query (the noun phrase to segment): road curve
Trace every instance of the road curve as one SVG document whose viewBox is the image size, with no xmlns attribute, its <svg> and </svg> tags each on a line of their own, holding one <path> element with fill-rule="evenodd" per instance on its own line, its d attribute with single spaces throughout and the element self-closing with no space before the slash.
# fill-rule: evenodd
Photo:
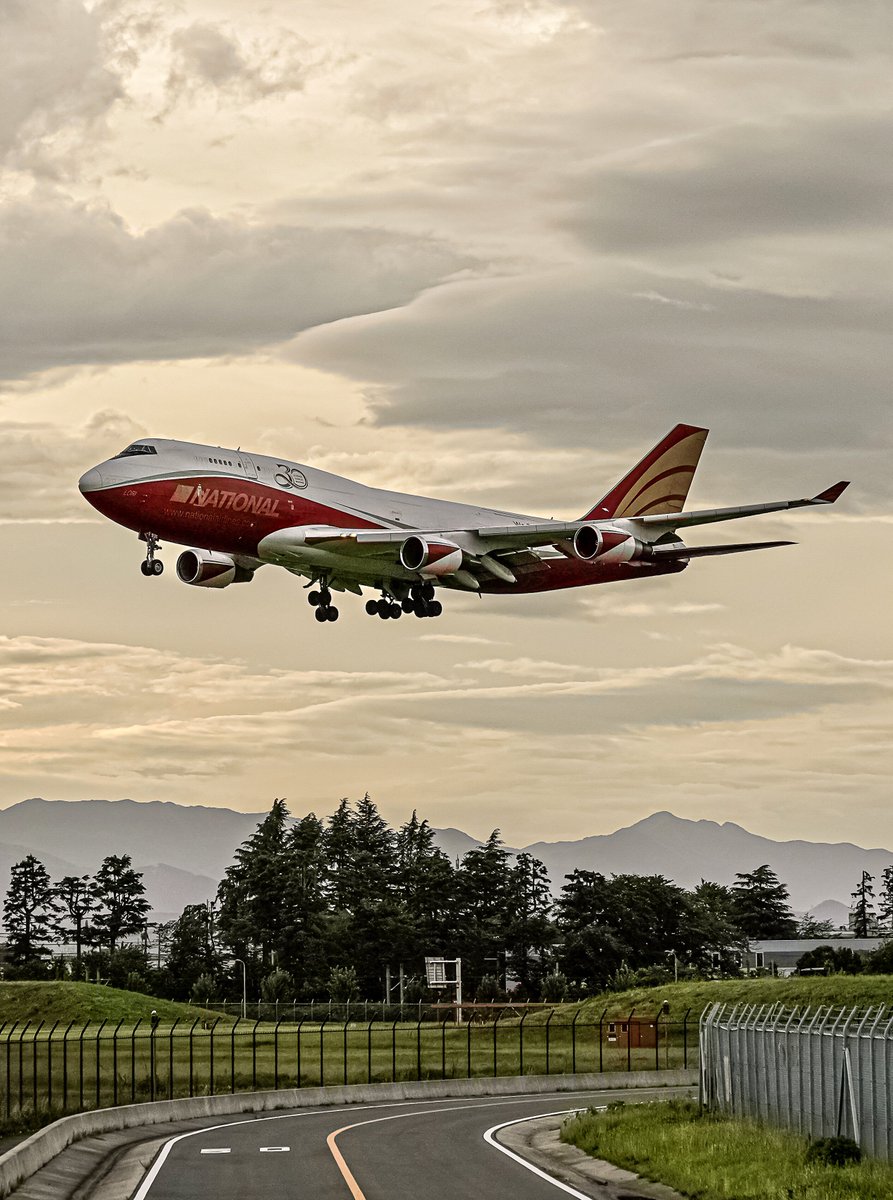
<svg viewBox="0 0 893 1200">
<path fill-rule="evenodd" d="M 622 1099 L 636 1102 L 682 1094 L 689 1090 L 661 1088 L 538 1095 L 343 1106 L 208 1123 L 203 1128 L 166 1141 L 132 1200 L 382 1200 L 417 1200 L 428 1195 L 440 1200 L 464 1200 L 482 1194 L 489 1200 L 556 1200 L 563 1195 L 585 1195 L 531 1170 L 484 1137 L 499 1124 Z"/>
</svg>

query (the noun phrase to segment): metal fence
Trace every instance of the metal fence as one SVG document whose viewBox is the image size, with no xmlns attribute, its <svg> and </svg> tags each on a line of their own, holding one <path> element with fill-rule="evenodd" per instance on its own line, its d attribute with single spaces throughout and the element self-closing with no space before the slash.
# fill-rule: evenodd
<svg viewBox="0 0 893 1200">
<path fill-rule="evenodd" d="M 510 1075 L 677 1069 L 695 1065 L 697 1052 L 696 1019 L 687 1012 L 681 1020 L 671 1020 L 664 1012 L 620 1017 L 577 1011 L 462 1005 L 460 1023 L 453 1006 L 441 1006 L 436 1020 L 425 1014 L 413 1021 L 371 1019 L 272 1021 L 201 1016 L 191 1022 L 118 1024 L 8 1023 L 0 1026 L 0 1109 L 7 1120 L 29 1113 L 60 1114 L 120 1104 L 233 1092 L 339 1084 Z"/>
<path fill-rule="evenodd" d="M 785 1009 L 782 1005 L 736 1006 L 715 1005 L 703 1014 L 700 1031 L 701 1097 L 706 1106 L 732 1114 L 752 1117 L 814 1137 L 840 1135 L 852 1137 L 869 1156 L 893 1162 L 893 1009 L 881 1006 L 864 1009 L 829 1008 Z"/>
</svg>

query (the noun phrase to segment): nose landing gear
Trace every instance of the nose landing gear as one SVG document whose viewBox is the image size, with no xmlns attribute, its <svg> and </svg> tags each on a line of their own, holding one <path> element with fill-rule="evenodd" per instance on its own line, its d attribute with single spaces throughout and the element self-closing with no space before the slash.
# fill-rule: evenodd
<svg viewBox="0 0 893 1200">
<path fill-rule="evenodd" d="M 308 603 L 315 608 L 315 618 L 320 623 L 337 621 L 339 616 L 339 610 L 332 605 L 332 594 L 324 581 L 319 590 L 311 590 L 308 594 Z"/>
<path fill-rule="evenodd" d="M 147 548 L 147 556 L 140 566 L 142 574 L 147 577 L 160 576 L 163 572 L 164 566 L 160 559 L 155 558 L 156 551 L 160 548 L 160 541 L 157 535 L 150 533 L 140 535 L 141 540 L 145 541 Z"/>
</svg>

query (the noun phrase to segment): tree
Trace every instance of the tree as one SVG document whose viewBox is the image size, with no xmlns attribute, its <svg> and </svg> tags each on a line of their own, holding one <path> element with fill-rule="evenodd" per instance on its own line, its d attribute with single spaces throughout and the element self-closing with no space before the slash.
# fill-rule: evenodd
<svg viewBox="0 0 893 1200">
<path fill-rule="evenodd" d="M 796 962 L 796 968 L 798 972 L 822 970 L 829 974 L 844 974 L 853 975 L 863 972 L 864 961 L 861 955 L 846 946 L 834 947 L 830 945 L 823 945 L 803 954 Z"/>
<path fill-rule="evenodd" d="M 865 971 L 872 974 L 893 974 L 893 940 L 888 940 L 865 958 Z"/>
<path fill-rule="evenodd" d="M 542 978 L 547 969 L 547 950 L 552 940 L 552 927 L 549 920 L 551 901 L 549 877 L 543 862 L 523 852 L 518 854 L 509 871 L 507 898 L 507 918 L 504 941 L 509 967 L 518 980 L 526 997 L 539 993 Z"/>
<path fill-rule="evenodd" d="M 868 872 L 863 870 L 860 881 L 855 890 L 851 895 L 854 903 L 851 913 L 851 924 L 854 936 L 858 938 L 867 938 L 876 924 L 873 902 L 873 876 Z"/>
<path fill-rule="evenodd" d="M 94 921 L 98 940 L 114 955 L 121 938 L 142 931 L 150 905 L 144 898 L 145 890 L 141 874 L 134 870 L 129 855 L 114 856 L 110 855 L 104 859 L 94 878 L 94 887 L 96 910 Z"/>
<path fill-rule="evenodd" d="M 63 938 L 75 941 L 77 970 L 79 977 L 82 959 L 82 951 L 85 938 L 85 919 L 94 907 L 94 898 L 92 893 L 90 877 L 86 875 L 82 877 L 70 876 L 63 877 L 56 886 L 54 892 L 58 907 L 61 912 L 61 918 L 57 925 L 57 931 Z"/>
<path fill-rule="evenodd" d="M 880 923 L 886 931 L 893 932 L 893 864 L 884 869 L 881 875 L 881 880 L 878 898 L 878 914 Z"/>
<path fill-rule="evenodd" d="M 774 939 L 793 938 L 796 934 L 796 922 L 789 904 L 789 891 L 779 880 L 768 864 L 763 864 L 751 872 L 737 874 L 733 888 L 736 921 L 743 933 L 750 939 Z"/>
<path fill-rule="evenodd" d="M 199 979 L 204 978 L 215 979 L 220 972 L 220 959 L 213 946 L 211 938 L 211 914 L 207 905 L 190 905 L 185 907 L 180 917 L 174 924 L 170 939 L 167 966 L 173 992 L 180 997 L 186 997 L 191 995 Z M 209 994 L 205 983 L 204 995 Z"/>
<path fill-rule="evenodd" d="M 690 937 L 690 964 L 703 972 L 725 976 L 739 975 L 747 940 L 738 923 L 735 896 L 730 887 L 703 879 L 688 896 L 688 911 L 686 922 Z"/>
<path fill-rule="evenodd" d="M 456 948 L 463 961 L 463 981 L 471 994 L 476 994 L 484 974 L 499 975 L 500 954 L 504 951 L 505 932 L 508 922 L 509 882 L 509 857 L 504 848 L 497 828 L 483 845 L 467 852 L 461 862 L 457 875 L 457 915 Z"/>
<path fill-rule="evenodd" d="M 829 920 L 818 920 L 807 911 L 799 921 L 797 927 L 797 937 L 801 939 L 813 939 L 831 936 L 834 931 L 834 924 Z"/>
<path fill-rule="evenodd" d="M 30 853 L 26 858 L 13 865 L 3 910 L 4 923 L 13 963 L 19 966 L 36 963 L 47 951 L 40 943 L 51 939 L 55 905 L 54 894 L 48 873 L 42 863 Z"/>
</svg>

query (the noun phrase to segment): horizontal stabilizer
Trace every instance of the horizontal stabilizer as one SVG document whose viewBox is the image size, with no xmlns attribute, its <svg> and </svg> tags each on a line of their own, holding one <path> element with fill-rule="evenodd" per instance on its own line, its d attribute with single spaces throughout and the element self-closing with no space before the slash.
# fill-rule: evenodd
<svg viewBox="0 0 893 1200">
<path fill-rule="evenodd" d="M 730 544 L 709 546 L 690 547 L 679 544 L 662 546 L 658 545 L 651 548 L 649 557 L 662 560 L 675 560 L 731 554 L 797 544 L 790 541 L 770 541 L 766 542 Z"/>
</svg>

